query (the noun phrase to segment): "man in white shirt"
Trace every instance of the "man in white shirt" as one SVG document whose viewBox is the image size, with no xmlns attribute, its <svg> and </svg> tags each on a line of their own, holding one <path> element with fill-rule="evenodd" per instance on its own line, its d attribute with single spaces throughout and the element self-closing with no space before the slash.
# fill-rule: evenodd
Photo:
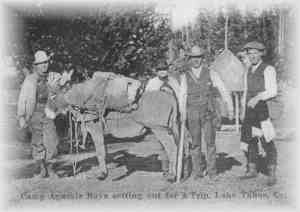
<svg viewBox="0 0 300 212">
<path fill-rule="evenodd" d="M 277 95 L 276 71 L 275 71 L 274 67 L 263 62 L 262 57 L 265 51 L 265 46 L 258 42 L 254 41 L 246 44 L 243 49 L 246 51 L 250 64 L 248 72 L 245 79 L 244 106 L 244 119 L 242 127 L 241 136 L 242 146 L 245 146 L 245 150 L 247 159 L 248 169 L 245 175 L 241 179 L 247 179 L 257 177 L 257 171 L 256 166 L 258 154 L 258 142 L 261 142 L 263 148 L 266 153 L 266 158 L 268 165 L 269 178 L 267 183 L 270 187 L 276 183 L 276 179 L 275 175 L 277 160 L 277 151 L 274 142 L 271 140 L 266 139 L 266 136 L 256 136 L 253 129 L 263 129 L 262 122 L 270 121 L 267 101 Z"/>
</svg>

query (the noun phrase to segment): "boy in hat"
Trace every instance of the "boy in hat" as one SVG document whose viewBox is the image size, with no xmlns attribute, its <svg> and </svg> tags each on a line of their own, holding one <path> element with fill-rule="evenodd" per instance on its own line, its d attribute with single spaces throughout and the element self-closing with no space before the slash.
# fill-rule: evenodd
<svg viewBox="0 0 300 212">
<path fill-rule="evenodd" d="M 259 141 L 266 154 L 266 158 L 268 166 L 268 171 L 269 175 L 267 185 L 271 186 L 276 183 L 276 178 L 275 176 L 277 160 L 277 151 L 274 143 L 272 140 L 275 134 L 267 132 L 274 131 L 272 123 L 270 121 L 267 101 L 277 95 L 276 71 L 273 66 L 267 64 L 262 60 L 265 50 L 265 46 L 257 41 L 253 41 L 246 44 L 243 49 L 247 54 L 250 64 L 248 72 L 246 75 L 245 84 L 244 100 L 245 104 L 245 115 L 241 132 L 241 145 L 246 153 L 247 163 L 247 170 L 245 175 L 241 179 L 255 178 L 257 175 L 257 162 L 259 147 Z"/>
<path fill-rule="evenodd" d="M 40 169 L 39 177 L 46 177 L 54 174 L 52 166 L 48 161 L 56 155 L 57 151 L 56 147 L 58 143 L 58 139 L 54 122 L 55 116 L 47 117 L 45 112 L 46 106 L 49 100 L 49 88 L 47 82 L 49 60 L 50 58 L 45 51 L 38 50 L 34 56 L 33 69 L 33 73 L 27 75 L 22 85 L 18 102 L 17 114 L 19 121 L 20 128 L 24 128 L 28 127 L 32 134 L 32 157 L 36 162 Z"/>
<path fill-rule="evenodd" d="M 206 142 L 207 154 L 207 171 L 210 179 L 215 180 L 217 175 L 216 164 L 216 146 L 215 142 L 217 125 L 219 125 L 221 117 L 218 117 L 215 105 L 213 90 L 215 86 L 227 104 L 230 118 L 231 120 L 233 116 L 233 107 L 230 95 L 219 76 L 216 72 L 210 71 L 204 63 L 204 59 L 205 51 L 198 46 L 193 46 L 190 52 L 187 53 L 188 59 L 188 65 L 183 76 L 187 86 L 187 125 L 192 137 L 192 147 L 191 151 L 192 161 L 192 174 L 196 180 L 204 177 L 205 164 L 202 155 L 201 149 L 202 139 L 201 134 L 204 133 L 204 142 Z"/>
</svg>

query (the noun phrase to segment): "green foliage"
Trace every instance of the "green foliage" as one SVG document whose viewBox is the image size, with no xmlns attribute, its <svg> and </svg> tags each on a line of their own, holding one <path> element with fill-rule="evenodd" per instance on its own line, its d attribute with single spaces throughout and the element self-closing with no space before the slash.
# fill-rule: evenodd
<svg viewBox="0 0 300 212">
<path fill-rule="evenodd" d="M 51 66 L 52 70 L 60 72 L 73 66 L 79 71 L 87 70 L 90 74 L 95 71 L 110 71 L 127 75 L 132 74 L 141 75 L 151 70 L 159 58 L 164 58 L 169 38 L 170 31 L 169 24 L 167 19 L 155 13 L 153 6 L 150 5 L 145 8 L 132 8 L 119 10 L 103 9 L 95 10 L 90 9 L 89 14 L 73 15 L 61 15 L 51 16 L 46 10 L 34 15 L 31 11 L 21 10 L 15 11 L 17 18 L 23 21 L 23 30 L 21 44 L 22 50 L 12 50 L 18 52 L 19 60 L 25 60 L 29 65 L 35 51 L 39 49 L 44 49 L 54 53 L 53 62 Z M 31 55 L 31 58 L 24 58 L 24 55 Z"/>
<path fill-rule="evenodd" d="M 23 30 L 20 36 L 21 41 L 19 46 L 12 42 L 10 46 L 17 55 L 21 65 L 30 64 L 34 52 L 38 49 L 45 49 L 49 52 L 55 52 L 51 69 L 59 72 L 74 66 L 78 72 L 86 72 L 91 73 L 98 70 L 107 71 L 129 75 L 145 75 L 152 71 L 159 60 L 166 59 L 168 48 L 172 49 L 171 58 L 175 63 L 180 63 L 182 54 L 179 49 L 187 50 L 192 44 L 198 44 L 207 49 L 208 53 L 207 61 L 212 62 L 215 56 L 224 49 L 225 15 L 221 10 L 214 12 L 208 9 L 200 9 L 194 25 L 172 32 L 167 18 L 155 12 L 155 5 L 146 5 L 131 6 L 117 5 L 86 8 L 84 13 L 74 9 L 69 10 L 70 14 L 60 12 L 52 16 L 50 8 L 34 8 L 30 10 L 25 8 L 12 10 L 14 15 L 23 23 Z M 265 59 L 277 67 L 280 77 L 288 69 L 286 53 L 293 47 L 291 38 L 286 38 L 286 47 L 284 55 L 278 56 L 279 21 L 280 11 L 279 7 L 271 7 L 261 13 L 249 9 L 243 14 L 233 5 L 227 6 L 228 24 L 228 47 L 234 54 L 238 53 L 246 42 L 254 40 L 263 42 L 267 48 Z M 296 17 L 289 17 L 291 20 Z"/>
</svg>

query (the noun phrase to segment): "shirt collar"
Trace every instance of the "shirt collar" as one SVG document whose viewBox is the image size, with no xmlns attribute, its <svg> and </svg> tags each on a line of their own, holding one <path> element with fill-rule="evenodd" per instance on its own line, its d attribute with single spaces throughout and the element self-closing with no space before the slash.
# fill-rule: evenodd
<svg viewBox="0 0 300 212">
<path fill-rule="evenodd" d="M 251 71 L 253 74 L 261 64 L 262 63 L 262 59 L 261 61 L 256 64 L 257 65 L 252 66 Z"/>
<path fill-rule="evenodd" d="M 203 68 L 203 66 L 201 66 L 197 69 L 193 68 L 191 68 L 191 72 L 190 70 L 191 74 L 193 74 L 193 76 L 197 78 L 198 79 L 199 79 Z M 200 70 L 200 72 L 198 76 L 195 75 L 193 71 L 195 70 Z"/>
</svg>

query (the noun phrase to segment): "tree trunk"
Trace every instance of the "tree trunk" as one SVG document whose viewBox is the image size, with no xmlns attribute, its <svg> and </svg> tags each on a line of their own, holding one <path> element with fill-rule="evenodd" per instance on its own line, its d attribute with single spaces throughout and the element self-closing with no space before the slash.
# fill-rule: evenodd
<svg viewBox="0 0 300 212">
<path fill-rule="evenodd" d="M 283 10 L 284 9 L 280 9 L 279 15 L 279 19 L 278 34 L 278 54 L 281 55 L 283 54 L 284 45 L 285 35 L 285 27 L 286 29 L 285 22 L 285 14 Z"/>
<path fill-rule="evenodd" d="M 228 49 L 228 20 L 229 18 L 227 14 L 225 16 L 225 32 L 224 47 L 226 49 Z"/>
</svg>

